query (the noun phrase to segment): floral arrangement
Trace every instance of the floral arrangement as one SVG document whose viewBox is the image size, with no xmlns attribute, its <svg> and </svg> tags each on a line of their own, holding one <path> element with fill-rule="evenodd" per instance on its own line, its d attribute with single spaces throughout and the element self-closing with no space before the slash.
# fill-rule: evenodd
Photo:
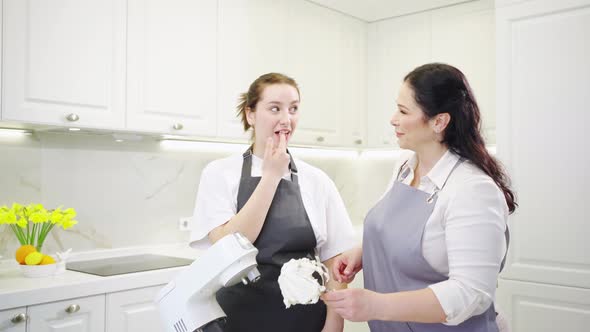
<svg viewBox="0 0 590 332">
<path fill-rule="evenodd" d="M 11 228 L 22 246 L 28 245 L 34 247 L 39 253 L 47 236 L 56 225 L 66 230 L 78 223 L 74 219 L 76 216 L 76 211 L 72 208 L 68 208 L 62 211 L 62 206 L 52 210 L 48 210 L 41 204 L 30 204 L 26 206 L 14 203 L 11 208 L 4 206 L 0 207 L 0 224 L 6 224 Z"/>
</svg>

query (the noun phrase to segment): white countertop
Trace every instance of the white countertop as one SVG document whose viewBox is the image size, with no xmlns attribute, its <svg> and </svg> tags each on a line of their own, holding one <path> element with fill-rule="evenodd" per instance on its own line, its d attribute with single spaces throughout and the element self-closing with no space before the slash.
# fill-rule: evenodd
<svg viewBox="0 0 590 332">
<path fill-rule="evenodd" d="M 0 310 L 68 299 L 127 290 L 165 284 L 172 280 L 174 276 L 187 267 L 180 267 L 125 274 L 105 277 L 67 270 L 61 274 L 49 277 L 33 278 L 24 277 L 17 262 L 12 259 L 0 260 Z M 186 244 L 175 244 L 155 247 L 140 247 L 93 251 L 78 253 L 72 253 L 68 261 L 73 261 L 142 254 L 147 253 L 195 259 L 200 252 L 191 248 Z"/>
</svg>

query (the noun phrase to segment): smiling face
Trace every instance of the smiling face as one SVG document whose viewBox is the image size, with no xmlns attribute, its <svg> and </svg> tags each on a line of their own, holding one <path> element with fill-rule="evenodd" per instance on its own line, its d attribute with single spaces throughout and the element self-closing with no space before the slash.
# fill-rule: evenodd
<svg viewBox="0 0 590 332">
<path fill-rule="evenodd" d="M 427 119 L 425 114 L 417 103 L 414 96 L 414 91 L 406 81 L 400 89 L 397 101 L 397 109 L 394 113 L 390 122 L 395 129 L 395 133 L 398 139 L 398 145 L 403 149 L 418 151 L 426 145 L 438 142 L 439 138 L 432 120 Z"/>
<path fill-rule="evenodd" d="M 298 91 L 294 86 L 287 84 L 272 84 L 265 87 L 258 102 L 255 107 L 255 109 L 247 108 L 246 113 L 248 123 L 254 128 L 255 139 L 254 146 L 254 154 L 259 155 L 263 155 L 267 137 L 272 137 L 274 146 L 278 145 L 280 134 L 284 133 L 288 143 L 296 128 L 299 116 L 299 107 L 300 99 Z"/>
</svg>

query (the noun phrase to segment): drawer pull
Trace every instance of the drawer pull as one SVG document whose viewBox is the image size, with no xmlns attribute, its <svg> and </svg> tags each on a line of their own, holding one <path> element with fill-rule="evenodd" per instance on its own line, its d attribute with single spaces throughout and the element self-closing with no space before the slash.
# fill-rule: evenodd
<svg viewBox="0 0 590 332">
<path fill-rule="evenodd" d="M 75 122 L 79 120 L 79 116 L 77 114 L 71 113 L 73 114 L 69 114 L 66 118 L 67 120 L 71 122 Z"/>
<path fill-rule="evenodd" d="M 177 123 L 173 125 L 173 129 L 176 130 L 182 130 L 184 126 L 181 123 Z"/>
<path fill-rule="evenodd" d="M 355 144 L 360 145 L 363 143 L 362 139 L 358 139 L 354 141 Z"/>
<path fill-rule="evenodd" d="M 316 139 L 317 142 L 323 142 L 324 141 L 324 137 L 322 136 L 318 136 Z"/>
<path fill-rule="evenodd" d="M 71 305 L 65 309 L 66 312 L 71 314 L 79 311 L 80 310 L 80 306 L 76 304 L 72 304 L 74 305 Z"/>
<path fill-rule="evenodd" d="M 22 313 L 16 315 L 11 318 L 11 322 L 15 324 L 21 323 L 26 321 L 27 318 L 26 314 Z"/>
</svg>

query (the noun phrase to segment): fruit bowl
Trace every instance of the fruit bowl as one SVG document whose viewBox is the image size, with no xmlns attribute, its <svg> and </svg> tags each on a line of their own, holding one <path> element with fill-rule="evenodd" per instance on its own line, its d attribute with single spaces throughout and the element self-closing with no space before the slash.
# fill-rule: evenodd
<svg viewBox="0 0 590 332">
<path fill-rule="evenodd" d="M 58 263 L 43 265 L 20 265 L 20 269 L 25 277 L 33 278 L 44 277 L 52 276 L 61 274 L 61 273 L 65 272 L 65 262 L 56 262 Z"/>
</svg>

